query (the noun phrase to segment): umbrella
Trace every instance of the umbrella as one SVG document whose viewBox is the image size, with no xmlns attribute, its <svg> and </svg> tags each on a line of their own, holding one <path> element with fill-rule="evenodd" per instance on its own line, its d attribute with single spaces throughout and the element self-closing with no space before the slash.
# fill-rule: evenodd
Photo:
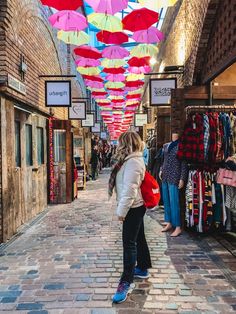
<svg viewBox="0 0 236 314">
<path fill-rule="evenodd" d="M 141 58 L 134 57 L 130 58 L 128 62 L 129 66 L 134 67 L 149 66 L 150 64 L 150 58 L 151 60 L 150 56 L 146 56 Z"/>
<path fill-rule="evenodd" d="M 117 92 L 121 91 L 125 91 L 121 88 L 116 88 L 108 87 L 107 90 L 113 91 L 117 91 Z"/>
<path fill-rule="evenodd" d="M 107 99 L 107 96 L 105 95 L 101 95 L 103 96 L 93 96 L 93 97 L 95 100 L 100 99 Z"/>
<path fill-rule="evenodd" d="M 82 57 L 79 58 L 81 59 L 76 60 L 76 62 L 77 66 L 84 67 L 96 67 L 101 65 L 101 64 L 100 60 L 91 59 Z"/>
<path fill-rule="evenodd" d="M 93 87 L 95 88 L 91 87 L 87 88 L 88 90 L 98 92 L 106 92 L 105 88 L 104 90 L 104 85 L 102 88 L 97 88 Z"/>
<path fill-rule="evenodd" d="M 123 59 L 129 56 L 129 52 L 124 48 L 119 46 L 110 46 L 106 48 L 105 48 L 102 53 L 102 57 L 104 58 L 111 59 Z"/>
<path fill-rule="evenodd" d="M 97 49 L 90 46 L 81 46 L 79 47 L 74 49 L 74 53 L 79 56 L 86 58 L 93 59 L 100 59 L 102 57 L 100 51 Z"/>
<path fill-rule="evenodd" d="M 105 68 L 112 68 L 121 67 L 125 65 L 126 63 L 126 61 L 122 59 L 116 59 L 112 60 L 108 59 L 103 59 L 101 63 L 101 65 Z"/>
<path fill-rule="evenodd" d="M 42 4 L 47 6 L 52 7 L 59 11 L 64 10 L 76 10 L 83 5 L 83 1 L 81 0 L 46 0 L 41 0 Z"/>
<path fill-rule="evenodd" d="M 129 41 L 129 39 L 128 35 L 123 32 L 112 32 L 114 33 L 107 31 L 101 31 L 96 34 L 97 40 L 106 44 L 114 44 L 119 45 L 121 44 Z"/>
<path fill-rule="evenodd" d="M 104 87 L 103 83 L 99 82 L 92 81 L 88 80 L 85 80 L 85 82 L 86 86 L 97 89 L 102 89 Z"/>
<path fill-rule="evenodd" d="M 129 90 L 128 95 L 139 94 L 143 92 L 143 90 L 141 89 L 136 89 L 132 91 L 130 91 Z"/>
<path fill-rule="evenodd" d="M 158 22 L 159 15 L 158 13 L 153 11 L 146 8 L 141 8 L 143 9 L 133 10 L 132 12 L 125 16 L 123 20 L 122 21 L 124 30 L 130 30 L 128 31 L 134 32 L 147 29 L 154 24 Z"/>
<path fill-rule="evenodd" d="M 154 45 L 150 44 L 139 44 L 131 50 L 130 54 L 133 56 L 140 58 L 147 56 L 155 57 L 156 56 L 158 52 L 158 48 Z"/>
<path fill-rule="evenodd" d="M 123 74 L 127 71 L 123 68 L 121 67 L 117 68 L 104 68 L 103 71 L 104 73 L 113 74 Z"/>
<path fill-rule="evenodd" d="M 80 31 L 88 27 L 88 24 L 86 18 L 81 14 L 75 11 L 62 10 L 54 14 L 49 17 L 49 21 L 52 26 L 60 30 L 69 31 Z"/>
<path fill-rule="evenodd" d="M 109 95 L 112 96 L 122 96 L 126 93 L 123 91 L 109 91 Z"/>
<path fill-rule="evenodd" d="M 135 88 L 140 87 L 145 84 L 144 83 L 144 82 L 139 80 L 135 81 L 130 81 L 126 82 L 126 87 L 137 87 Z"/>
<path fill-rule="evenodd" d="M 131 95 L 127 95 L 126 97 L 127 101 L 129 99 L 139 99 L 141 96 L 141 94 L 135 94 Z"/>
<path fill-rule="evenodd" d="M 95 12 L 100 13 L 104 13 L 113 15 L 118 12 L 127 8 L 128 4 L 128 0 L 86 0 L 87 3 L 93 8 Z"/>
<path fill-rule="evenodd" d="M 108 94 L 105 92 L 92 92 L 92 96 L 105 96 Z"/>
<path fill-rule="evenodd" d="M 106 80 L 114 82 L 121 82 L 125 81 L 126 78 L 125 77 L 123 74 L 108 74 L 106 78 Z"/>
<path fill-rule="evenodd" d="M 151 0 L 138 0 L 141 5 L 150 9 L 156 11 L 164 7 L 174 6 L 175 4 L 178 0 L 155 0 L 157 1 Z"/>
<path fill-rule="evenodd" d="M 158 43 L 164 39 L 164 34 L 155 27 L 151 27 L 145 30 L 136 31 L 131 38 L 137 42 L 141 43 L 145 43 L 149 44 L 154 43 Z"/>
<path fill-rule="evenodd" d="M 114 16 L 106 14 L 100 13 L 93 13 L 89 15 L 88 16 L 88 22 L 95 26 L 95 27 L 99 29 L 113 32 L 122 31 L 123 27 L 121 22 L 120 19 Z"/>
<path fill-rule="evenodd" d="M 140 67 L 130 67 L 128 68 L 128 72 L 132 73 L 133 74 L 143 74 L 141 73 L 145 74 L 151 72 L 151 67 L 149 66 L 144 66 Z"/>
<path fill-rule="evenodd" d="M 113 98 L 112 103 L 123 103 L 124 101 L 124 99 L 114 99 Z"/>
<path fill-rule="evenodd" d="M 110 100 L 106 99 L 98 99 L 95 101 L 101 103 L 106 104 L 104 103 L 108 104 L 109 103 L 110 105 Z"/>
<path fill-rule="evenodd" d="M 89 43 L 90 40 L 89 35 L 82 31 L 78 31 L 71 32 L 73 31 L 67 32 L 60 30 L 57 35 L 58 39 L 61 40 L 67 44 L 72 44 L 78 46 L 84 45 Z"/>
<path fill-rule="evenodd" d="M 88 75 L 92 76 L 95 75 L 99 75 L 101 71 L 98 67 L 77 67 L 77 71 L 81 74 L 84 75 Z"/>
<path fill-rule="evenodd" d="M 129 74 L 126 78 L 127 81 L 131 81 L 142 80 L 144 79 L 144 74 Z"/>
<path fill-rule="evenodd" d="M 107 82 L 105 85 L 105 87 L 110 88 L 122 88 L 126 85 L 124 83 L 120 82 Z"/>
<path fill-rule="evenodd" d="M 113 95 L 110 94 L 109 97 L 109 99 L 124 99 L 124 95 L 119 96 Z"/>
<path fill-rule="evenodd" d="M 91 81 L 101 82 L 102 84 L 103 80 L 100 76 L 94 75 L 83 75 L 83 78 Z"/>
</svg>

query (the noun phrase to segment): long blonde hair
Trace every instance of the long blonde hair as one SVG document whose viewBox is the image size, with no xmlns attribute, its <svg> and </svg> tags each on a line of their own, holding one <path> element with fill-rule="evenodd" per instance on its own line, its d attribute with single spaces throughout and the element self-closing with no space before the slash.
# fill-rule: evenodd
<svg viewBox="0 0 236 314">
<path fill-rule="evenodd" d="M 119 138 L 119 143 L 117 148 L 116 159 L 116 160 L 121 161 L 125 159 L 126 157 L 135 152 L 142 152 L 144 148 L 143 145 L 143 143 L 138 133 L 130 131 L 123 133 Z"/>
</svg>

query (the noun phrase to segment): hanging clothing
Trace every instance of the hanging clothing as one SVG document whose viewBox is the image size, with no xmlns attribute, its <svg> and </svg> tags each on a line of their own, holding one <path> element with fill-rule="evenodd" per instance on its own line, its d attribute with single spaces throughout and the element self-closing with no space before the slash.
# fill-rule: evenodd
<svg viewBox="0 0 236 314">
<path fill-rule="evenodd" d="M 230 155 L 232 155 L 236 154 L 236 115 L 232 113 L 230 113 L 230 120 L 231 132 L 231 136 L 230 151 Z"/>
</svg>

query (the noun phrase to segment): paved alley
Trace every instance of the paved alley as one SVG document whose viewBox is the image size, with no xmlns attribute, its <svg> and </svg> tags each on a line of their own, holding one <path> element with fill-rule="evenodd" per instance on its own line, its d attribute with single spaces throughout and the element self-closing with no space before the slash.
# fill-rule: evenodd
<svg viewBox="0 0 236 314">
<path fill-rule="evenodd" d="M 51 207 L 31 225 L 23 228 L 21 234 L 13 241 L 2 248 L 0 260 L 0 313 L 59 314 L 127 314 L 170 313 L 193 314 L 236 313 L 236 277 L 235 258 L 212 238 L 208 240 L 199 238 L 185 234 L 175 239 L 161 233 L 161 226 L 158 221 L 161 217 L 161 213 L 153 213 L 146 217 L 146 231 L 150 246 L 153 264 L 149 280 L 135 282 L 136 288 L 125 303 L 118 305 L 112 305 L 111 298 L 116 289 L 122 267 L 121 226 L 114 214 L 115 203 L 107 200 L 107 174 L 102 174 L 97 182 L 89 182 L 86 191 L 79 191 L 79 199 L 72 204 Z"/>
</svg>

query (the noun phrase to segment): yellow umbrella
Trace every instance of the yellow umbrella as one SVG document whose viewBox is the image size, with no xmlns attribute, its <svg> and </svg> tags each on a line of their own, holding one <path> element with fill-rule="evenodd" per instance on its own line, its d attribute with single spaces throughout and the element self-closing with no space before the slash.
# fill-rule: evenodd
<svg viewBox="0 0 236 314">
<path fill-rule="evenodd" d="M 99 103 L 110 103 L 111 101 L 107 99 L 96 99 L 96 102 Z"/>
<path fill-rule="evenodd" d="M 127 81 L 131 81 L 142 80 L 144 79 L 144 74 L 129 74 L 126 78 Z"/>
<path fill-rule="evenodd" d="M 164 7 L 168 7 L 176 5 L 174 4 L 179 0 L 138 0 L 141 5 L 151 10 L 157 11 Z"/>
<path fill-rule="evenodd" d="M 59 30 L 57 34 L 58 39 L 61 40 L 67 44 L 72 44 L 78 46 L 80 46 L 88 44 L 90 41 L 89 35 L 82 31 L 72 31 L 66 32 L 62 30 Z"/>
<path fill-rule="evenodd" d="M 101 89 L 97 88 L 87 87 L 88 90 L 95 92 L 105 92 L 107 91 L 103 88 L 99 88 Z"/>
<path fill-rule="evenodd" d="M 158 49 L 155 45 L 151 44 L 139 44 L 131 50 L 130 54 L 135 57 L 140 58 L 148 56 L 155 57 L 156 57 L 157 53 L 158 53 Z"/>
<path fill-rule="evenodd" d="M 91 75 L 89 76 L 98 75 L 101 73 L 101 69 L 100 71 L 99 67 L 77 67 L 77 70 L 80 74 L 85 75 Z"/>
<path fill-rule="evenodd" d="M 118 88 L 116 89 L 121 88 L 122 88 L 126 85 L 124 83 L 120 82 L 107 82 L 105 85 L 106 88 Z"/>
<path fill-rule="evenodd" d="M 109 96 L 109 99 L 115 100 L 118 99 L 116 100 L 124 99 L 124 96 L 111 96 L 113 95 Z"/>
<path fill-rule="evenodd" d="M 102 13 L 93 13 L 89 15 L 88 16 L 88 22 L 93 25 L 97 28 L 103 30 L 114 32 L 122 31 L 123 27 L 122 23 L 120 19 L 114 16 Z"/>
<path fill-rule="evenodd" d="M 129 91 L 128 94 L 129 95 L 139 94 L 143 92 L 143 89 L 135 89 L 137 90 Z"/>
<path fill-rule="evenodd" d="M 106 68 L 112 68 L 121 67 L 125 65 L 126 63 L 127 62 L 123 59 L 112 59 L 114 60 L 108 59 L 103 59 L 101 63 L 102 66 Z"/>
</svg>

